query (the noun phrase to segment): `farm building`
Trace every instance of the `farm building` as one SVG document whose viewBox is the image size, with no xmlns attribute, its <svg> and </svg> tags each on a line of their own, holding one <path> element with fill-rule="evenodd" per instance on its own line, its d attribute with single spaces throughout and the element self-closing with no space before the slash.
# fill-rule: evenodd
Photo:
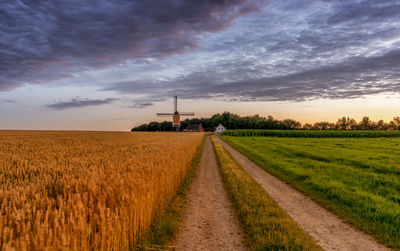
<svg viewBox="0 0 400 251">
<path fill-rule="evenodd" d="M 215 132 L 220 133 L 224 132 L 226 129 L 222 124 L 220 124 L 215 128 Z"/>
<path fill-rule="evenodd" d="M 190 132 L 204 132 L 204 129 L 201 123 L 199 124 L 189 124 L 185 130 L 183 131 Z"/>
</svg>

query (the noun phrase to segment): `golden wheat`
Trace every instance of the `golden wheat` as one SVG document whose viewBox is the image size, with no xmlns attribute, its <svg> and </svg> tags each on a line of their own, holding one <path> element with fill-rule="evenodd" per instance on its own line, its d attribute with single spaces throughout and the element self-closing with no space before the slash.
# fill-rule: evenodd
<svg viewBox="0 0 400 251">
<path fill-rule="evenodd" d="M 202 133 L 160 133 L 78 132 L 0 131 L 0 238 L 1 250 L 123 250 L 131 248 L 142 234 L 148 230 L 157 212 L 165 207 L 174 195 L 189 168 L 203 137 Z"/>
</svg>

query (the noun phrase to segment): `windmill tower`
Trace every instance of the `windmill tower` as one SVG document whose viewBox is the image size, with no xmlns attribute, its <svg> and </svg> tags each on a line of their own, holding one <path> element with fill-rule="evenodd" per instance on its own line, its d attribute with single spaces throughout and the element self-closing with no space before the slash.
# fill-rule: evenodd
<svg viewBox="0 0 400 251">
<path fill-rule="evenodd" d="M 178 112 L 177 107 L 177 96 L 174 96 L 173 107 L 173 113 L 157 113 L 157 116 L 172 116 L 173 122 L 173 127 L 177 128 L 176 129 L 176 131 L 179 131 L 180 121 L 180 116 L 193 116 L 195 115 L 194 112 Z"/>
</svg>

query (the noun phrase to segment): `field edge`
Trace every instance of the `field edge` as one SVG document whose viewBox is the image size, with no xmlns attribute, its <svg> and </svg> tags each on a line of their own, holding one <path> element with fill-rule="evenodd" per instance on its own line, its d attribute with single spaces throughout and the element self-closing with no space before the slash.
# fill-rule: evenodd
<svg viewBox="0 0 400 251">
<path fill-rule="evenodd" d="M 185 177 L 180 186 L 176 194 L 172 199 L 167 208 L 163 212 L 159 212 L 149 231 L 144 236 L 138 244 L 138 247 L 143 247 L 142 250 L 148 250 L 148 247 L 156 245 L 163 246 L 167 246 L 171 241 L 179 230 L 182 221 L 186 206 L 188 193 L 190 193 L 191 185 L 196 177 L 197 169 L 202 155 L 205 139 L 207 136 L 205 134 L 200 144 L 196 150 L 195 156 L 192 161 L 191 166 L 188 170 Z"/>
</svg>

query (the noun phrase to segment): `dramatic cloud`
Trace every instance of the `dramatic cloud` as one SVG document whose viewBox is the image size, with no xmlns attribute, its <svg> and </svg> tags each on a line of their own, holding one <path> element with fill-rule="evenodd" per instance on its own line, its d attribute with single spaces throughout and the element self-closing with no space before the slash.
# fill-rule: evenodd
<svg viewBox="0 0 400 251">
<path fill-rule="evenodd" d="M 145 60 L 149 58 L 163 58 L 170 55 L 180 53 L 195 48 L 199 39 L 199 35 L 205 32 L 215 32 L 220 31 L 231 25 L 232 21 L 238 17 L 257 10 L 262 1 L 240 0 L 185 0 L 148 0 L 144 1 L 136 0 L 104 0 L 92 1 L 70 0 L 40 1 L 19 1 L 7 0 L 0 2 L 0 91 L 9 90 L 27 83 L 38 83 L 70 76 L 74 73 L 93 68 L 108 66 L 127 59 L 138 60 Z"/>
<path fill-rule="evenodd" d="M 155 105 L 152 103 L 137 103 L 133 105 L 130 107 L 135 108 L 144 108 Z"/>
<path fill-rule="evenodd" d="M 7 99 L 2 102 L 9 103 L 16 103 L 16 101 Z"/>
<path fill-rule="evenodd" d="M 253 101 L 299 101 L 310 100 L 320 98 L 331 98 L 335 99 L 348 98 L 356 98 L 367 95 L 385 92 L 400 93 L 400 72 L 398 72 L 397 67 L 400 63 L 400 50 L 390 52 L 382 56 L 367 58 L 358 58 L 344 64 L 325 66 L 318 67 L 314 69 L 297 73 L 276 77 L 253 79 L 249 79 L 233 82 L 220 83 L 207 81 L 203 82 L 197 82 L 196 77 L 187 76 L 187 79 L 183 79 L 182 83 L 191 81 L 194 85 L 193 87 L 195 95 L 189 96 L 183 92 L 181 93 L 189 98 L 198 97 L 210 98 L 215 97 L 226 100 Z"/>
<path fill-rule="evenodd" d="M 89 85 L 93 90 L 113 92 L 120 100 L 129 99 L 129 106 L 136 108 L 146 108 L 173 95 L 191 99 L 202 98 L 232 101 L 300 101 L 324 98 L 334 99 L 353 98 L 382 93 L 400 93 L 400 75 L 398 68 L 400 61 L 400 1 L 362 0 L 335 1 L 313 0 L 271 0 L 267 1 L 245 0 L 210 0 L 206 1 L 190 0 L 173 0 L 123 1 L 101 0 L 93 2 L 56 0 L 51 2 L 13 1 L 1 1 L 0 7 L 0 91 L 9 90 L 25 83 L 40 83 L 59 78 L 66 79 L 56 83 L 74 86 Z M 88 69 L 92 72 L 82 77 L 79 73 Z"/>
<path fill-rule="evenodd" d="M 61 101 L 57 103 L 47 105 L 47 107 L 52 108 L 58 110 L 62 110 L 72 108 L 77 108 L 89 106 L 95 106 L 112 103 L 118 99 L 107 98 L 109 99 L 96 99 L 94 100 L 84 99 L 75 98 L 69 101 Z"/>
<path fill-rule="evenodd" d="M 202 98 L 235 101 L 300 101 L 327 98 L 331 99 L 356 98 L 371 94 L 388 93 L 400 93 L 400 74 L 398 70 L 400 63 L 400 22 L 398 14 L 400 10 L 400 3 L 395 1 L 298 1 L 272 1 L 263 11 L 268 14 L 262 18 L 258 16 L 224 33 L 191 57 L 180 59 L 185 62 L 184 69 L 171 73 L 163 68 L 168 64 L 172 70 L 175 62 L 169 62 L 162 65 L 154 65 L 148 75 L 128 81 L 122 81 L 111 84 L 103 90 L 144 95 L 157 99 L 168 96 L 177 95 L 183 98 Z M 166 75 L 158 75 L 158 71 L 166 71 Z"/>
<path fill-rule="evenodd" d="M 341 62 L 333 65 L 316 67 L 312 69 L 274 77 L 252 78 L 248 76 L 244 79 L 234 82 L 231 77 L 238 79 L 247 73 L 245 68 L 242 73 L 238 64 L 233 68 L 237 71 L 222 75 L 218 68 L 185 75 L 185 76 L 168 81 L 148 83 L 137 81 L 117 83 L 105 89 L 124 93 L 144 94 L 153 93 L 148 96 L 158 100 L 163 97 L 178 95 L 183 98 L 204 98 L 231 101 L 298 101 L 311 100 L 319 98 L 352 98 L 385 92 L 400 93 L 400 73 L 397 68 L 400 63 L 400 50 L 393 50 L 381 56 L 353 58 L 345 63 Z M 229 79 L 222 83 L 220 79 Z"/>
</svg>

